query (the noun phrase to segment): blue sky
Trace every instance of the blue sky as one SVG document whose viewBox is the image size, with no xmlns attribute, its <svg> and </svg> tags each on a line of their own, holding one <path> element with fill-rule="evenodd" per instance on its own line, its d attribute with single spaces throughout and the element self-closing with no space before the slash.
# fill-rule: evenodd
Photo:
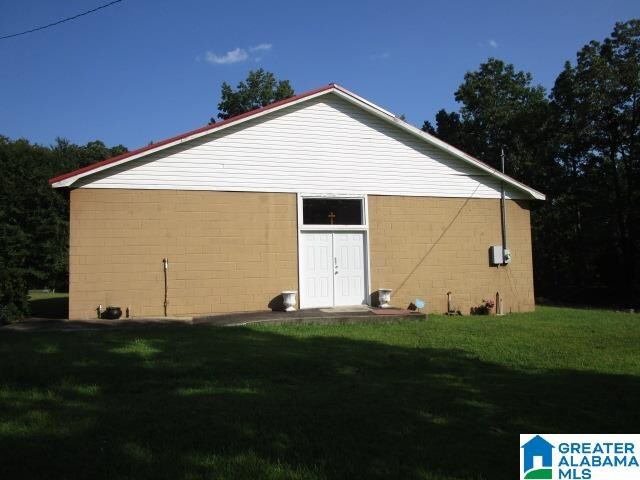
<svg viewBox="0 0 640 480">
<path fill-rule="evenodd" d="M 252 69 L 262 67 L 291 82 L 298 93 L 335 81 L 396 114 L 405 114 L 409 122 L 419 126 L 441 108 L 457 109 L 453 94 L 466 73 L 493 55 L 532 73 L 536 82 L 550 88 L 566 60 L 573 60 L 578 49 L 591 39 L 601 40 L 610 33 L 615 22 L 640 16 L 639 0 L 531 1 L 329 1 L 317 2 L 186 0 L 125 0 L 119 4 L 62 25 L 28 35 L 0 41 L 0 135 L 49 144 L 59 135 L 79 144 L 99 138 L 110 145 L 121 143 L 131 149 L 201 126 L 216 112 L 222 80 L 234 85 Z M 99 6 L 108 0 L 0 0 L 0 36 L 27 29 Z"/>
</svg>

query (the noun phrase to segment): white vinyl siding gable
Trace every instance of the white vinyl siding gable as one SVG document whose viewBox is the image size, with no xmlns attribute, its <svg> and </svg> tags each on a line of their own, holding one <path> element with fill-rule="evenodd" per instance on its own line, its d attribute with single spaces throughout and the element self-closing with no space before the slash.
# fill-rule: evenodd
<svg viewBox="0 0 640 480">
<path fill-rule="evenodd" d="M 204 136 L 87 176 L 76 181 L 73 186 L 85 188 L 160 189 L 270 192 L 290 192 L 322 194 L 362 194 L 452 197 L 496 198 L 500 197 L 500 181 L 484 171 L 332 94 L 328 94 Z M 526 194 L 511 187 L 507 191 L 508 198 L 532 198 Z"/>
</svg>

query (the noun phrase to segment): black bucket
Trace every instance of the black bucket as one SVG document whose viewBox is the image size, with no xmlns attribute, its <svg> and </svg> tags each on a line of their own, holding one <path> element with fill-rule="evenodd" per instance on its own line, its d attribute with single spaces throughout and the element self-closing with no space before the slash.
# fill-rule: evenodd
<svg viewBox="0 0 640 480">
<path fill-rule="evenodd" d="M 110 319 L 114 320 L 119 319 L 122 315 L 122 311 L 120 307 L 107 307 L 105 311 L 101 314 L 101 318 L 104 319 Z"/>
</svg>

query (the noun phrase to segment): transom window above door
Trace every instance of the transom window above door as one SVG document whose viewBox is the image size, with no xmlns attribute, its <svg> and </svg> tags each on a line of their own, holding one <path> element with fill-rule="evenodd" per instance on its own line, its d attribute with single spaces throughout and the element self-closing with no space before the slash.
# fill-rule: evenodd
<svg viewBox="0 0 640 480">
<path fill-rule="evenodd" d="M 364 225 L 363 218 L 363 199 L 318 198 L 305 198 L 302 200 L 303 214 L 303 225 Z"/>
</svg>

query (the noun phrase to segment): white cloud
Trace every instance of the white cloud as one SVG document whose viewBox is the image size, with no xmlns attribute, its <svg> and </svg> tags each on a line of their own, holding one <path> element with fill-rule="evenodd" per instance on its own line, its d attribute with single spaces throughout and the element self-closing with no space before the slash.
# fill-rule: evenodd
<svg viewBox="0 0 640 480">
<path fill-rule="evenodd" d="M 495 48 L 494 49 L 498 47 L 498 44 L 496 40 L 492 39 L 491 38 L 488 42 L 488 44 L 491 48 Z"/>
<path fill-rule="evenodd" d="M 266 43 L 262 43 L 255 46 L 249 48 L 249 51 L 253 52 L 260 51 L 268 51 L 272 49 L 272 44 Z"/>
<path fill-rule="evenodd" d="M 198 55 L 195 60 L 200 61 L 203 59 L 209 63 L 220 65 L 234 64 L 235 63 L 243 62 L 250 59 L 256 62 L 262 61 L 261 55 L 269 52 L 272 48 L 272 44 L 268 43 L 260 43 L 260 44 L 246 48 L 247 49 L 238 47 L 223 54 L 218 54 L 209 50 L 202 55 Z"/>
<path fill-rule="evenodd" d="M 391 57 L 390 53 L 387 51 L 384 52 L 380 53 L 371 55 L 370 58 L 372 60 L 385 60 Z"/>
<path fill-rule="evenodd" d="M 223 55 L 219 55 L 213 52 L 209 51 L 206 52 L 204 57 L 207 62 L 215 64 L 231 64 L 241 62 L 246 60 L 249 56 L 245 49 L 237 48 L 227 52 Z"/>
</svg>

